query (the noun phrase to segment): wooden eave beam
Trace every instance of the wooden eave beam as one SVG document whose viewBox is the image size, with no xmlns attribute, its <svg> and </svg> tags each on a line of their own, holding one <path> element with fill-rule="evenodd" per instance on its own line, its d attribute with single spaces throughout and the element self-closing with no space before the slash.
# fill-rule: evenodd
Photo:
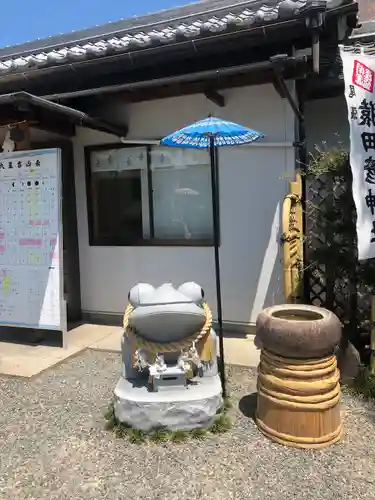
<svg viewBox="0 0 375 500">
<path fill-rule="evenodd" d="M 207 81 L 198 81 L 167 85 L 163 85 L 151 88 L 128 90 L 116 93 L 102 95 L 108 103 L 109 101 L 117 102 L 121 98 L 123 102 L 130 103 L 143 102 L 147 101 L 194 94 L 204 94 L 207 90 Z M 222 77 L 215 84 L 216 92 L 226 89 L 235 88 L 251 85 L 257 85 L 265 83 L 271 83 L 275 77 L 274 72 L 271 68 L 267 71 L 255 74 L 242 74 Z M 284 73 L 284 78 L 287 79 L 291 78 L 295 79 L 304 78 L 308 67 L 308 62 L 305 66 L 301 65 L 299 69 L 288 68 Z M 91 99 L 91 95 L 86 97 L 79 97 L 78 100 L 73 98 L 65 102 L 69 103 L 71 102 L 77 107 L 85 106 L 84 102 Z"/>
<path fill-rule="evenodd" d="M 225 102 L 225 98 L 220 93 L 215 90 L 207 90 L 204 94 L 206 98 L 215 104 L 219 107 L 225 107 L 226 103 Z"/>
</svg>

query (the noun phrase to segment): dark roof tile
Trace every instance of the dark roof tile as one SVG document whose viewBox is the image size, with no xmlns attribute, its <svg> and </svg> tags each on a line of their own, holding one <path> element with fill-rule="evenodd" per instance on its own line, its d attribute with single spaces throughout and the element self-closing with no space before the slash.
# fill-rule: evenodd
<svg viewBox="0 0 375 500">
<path fill-rule="evenodd" d="M 62 65 L 91 58 L 102 57 L 111 54 L 132 51 L 160 44 L 167 44 L 182 40 L 186 40 L 208 34 L 221 32 L 235 28 L 246 28 L 280 20 L 292 19 L 298 15 L 301 8 L 305 6 L 308 0 L 252 0 L 248 1 L 230 0 L 207 0 L 182 7 L 178 7 L 141 17 L 122 20 L 100 26 L 63 35 L 56 36 L 0 50 L 0 76 L 10 73 L 24 72 L 30 69 Z M 334 7 L 340 4 L 342 0 L 327 0 L 328 7 Z"/>
</svg>

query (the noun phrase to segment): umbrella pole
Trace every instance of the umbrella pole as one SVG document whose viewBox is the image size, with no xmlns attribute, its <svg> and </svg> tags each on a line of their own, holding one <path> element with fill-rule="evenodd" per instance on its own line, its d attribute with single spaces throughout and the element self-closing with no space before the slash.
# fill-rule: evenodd
<svg viewBox="0 0 375 500">
<path fill-rule="evenodd" d="M 222 312 L 221 289 L 220 267 L 219 250 L 219 206 L 218 201 L 219 195 L 218 191 L 217 170 L 214 137 L 210 135 L 210 152 L 211 174 L 212 198 L 213 222 L 214 244 L 215 266 L 216 291 L 217 299 L 217 315 L 219 331 L 220 373 L 222 385 L 223 395 L 224 399 L 226 396 L 226 380 L 225 373 L 224 352 L 223 335 Z"/>
</svg>

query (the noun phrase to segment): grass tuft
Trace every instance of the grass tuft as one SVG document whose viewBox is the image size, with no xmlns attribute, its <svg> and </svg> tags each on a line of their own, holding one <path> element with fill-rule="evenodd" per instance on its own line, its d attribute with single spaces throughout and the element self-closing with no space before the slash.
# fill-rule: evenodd
<svg viewBox="0 0 375 500">
<path fill-rule="evenodd" d="M 231 421 L 228 415 L 224 413 L 221 413 L 215 420 L 210 429 L 210 431 L 214 434 L 220 434 L 226 432 L 231 429 Z"/>
<path fill-rule="evenodd" d="M 179 430 L 175 430 L 177 431 L 173 431 L 171 435 L 171 440 L 176 443 L 181 443 L 186 441 L 189 437 L 189 433 L 187 431 Z"/>
<path fill-rule="evenodd" d="M 116 437 L 117 438 L 124 438 L 126 435 L 125 429 L 120 425 L 117 425 L 114 429 L 114 433 Z"/>
<path fill-rule="evenodd" d="M 156 443 L 164 443 L 168 441 L 170 439 L 172 432 L 167 429 L 163 427 L 161 427 L 152 430 L 149 436 L 150 440 Z"/>
<path fill-rule="evenodd" d="M 127 428 L 127 430 L 126 434 L 128 438 L 131 443 L 142 443 L 146 442 L 147 438 L 147 434 L 143 431 L 138 429 L 132 428 Z"/>
<path fill-rule="evenodd" d="M 105 426 L 106 430 L 113 430 L 116 426 L 116 420 L 113 416 L 107 419 L 106 420 Z"/>
<path fill-rule="evenodd" d="M 224 412 L 231 409 L 233 406 L 231 398 L 228 395 L 224 400 L 224 406 L 223 404 Z"/>
<path fill-rule="evenodd" d="M 195 439 L 202 440 L 208 436 L 209 430 L 210 429 L 199 428 L 198 428 L 191 430 L 190 433 L 189 433 L 191 437 Z"/>
<path fill-rule="evenodd" d="M 114 418 L 114 402 L 112 401 L 108 406 L 104 413 L 104 417 L 106 421 L 110 420 L 110 419 Z"/>
<path fill-rule="evenodd" d="M 209 428 L 197 428 L 190 431 L 177 430 L 172 431 L 164 427 L 155 428 L 148 432 L 143 431 L 126 425 L 120 422 L 116 419 L 114 408 L 114 401 L 111 402 L 104 414 L 105 422 L 105 428 L 112 431 L 117 438 L 127 438 L 132 443 L 144 443 L 150 441 L 161 444 L 170 441 L 174 443 L 183 443 L 191 438 L 201 440 L 212 434 L 221 434 L 230 430 L 232 426 L 232 423 L 228 413 L 232 406 L 232 402 L 229 396 L 224 401 L 222 407 L 218 409 L 217 414 L 212 424 Z"/>
<path fill-rule="evenodd" d="M 344 385 L 343 389 L 355 394 L 360 395 L 364 398 L 368 400 L 375 400 L 375 376 L 371 374 L 369 367 L 362 366 L 359 371 L 356 378 L 351 382 Z"/>
</svg>

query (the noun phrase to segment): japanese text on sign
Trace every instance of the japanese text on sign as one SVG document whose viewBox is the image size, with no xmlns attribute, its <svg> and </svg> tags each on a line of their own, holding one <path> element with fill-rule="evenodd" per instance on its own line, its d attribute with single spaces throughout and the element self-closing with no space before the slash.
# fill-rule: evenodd
<svg viewBox="0 0 375 500">
<path fill-rule="evenodd" d="M 49 149 L 26 152 L 17 152 L 0 154 L 0 326 L 10 326 L 40 328 L 65 331 L 66 327 L 65 305 L 63 299 L 61 221 L 60 196 L 60 154 L 58 150 Z"/>
</svg>

